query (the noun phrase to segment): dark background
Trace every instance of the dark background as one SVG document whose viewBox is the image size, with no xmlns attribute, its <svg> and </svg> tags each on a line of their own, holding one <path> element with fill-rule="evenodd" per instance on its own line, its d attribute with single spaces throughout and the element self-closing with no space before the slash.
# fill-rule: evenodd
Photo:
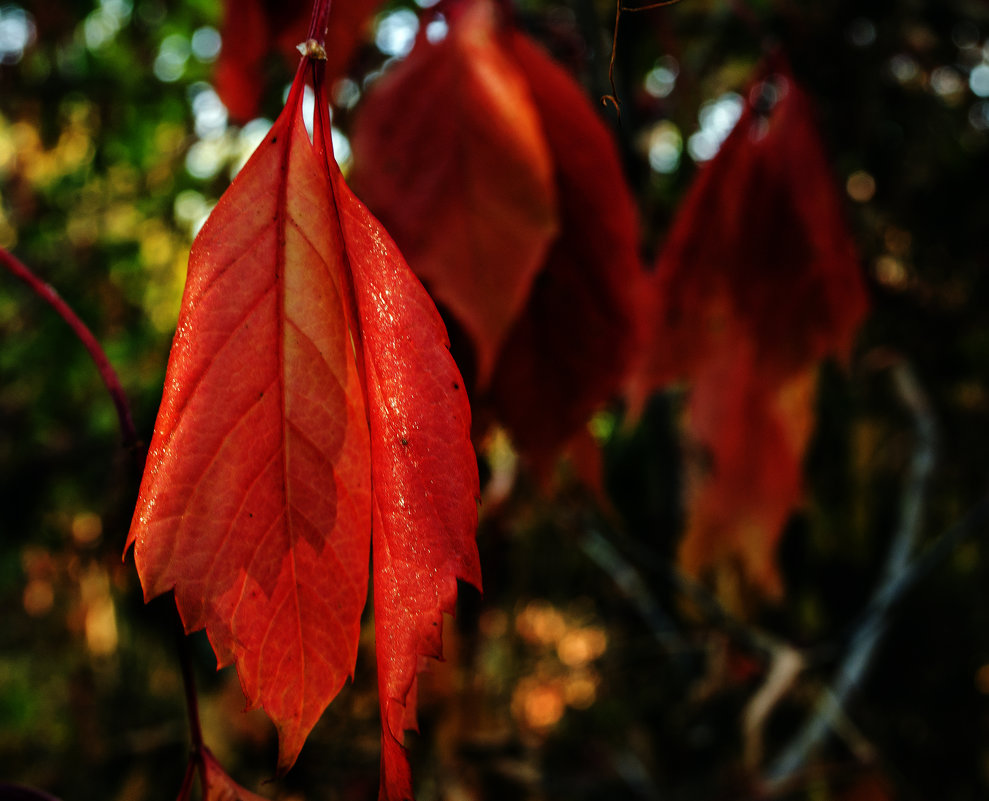
<svg viewBox="0 0 989 801">
<path fill-rule="evenodd" d="M 807 459 L 808 502 L 791 520 L 779 552 L 786 597 L 773 605 L 747 594 L 726 609 L 671 569 L 681 522 L 676 392 L 654 398 L 639 422 L 627 423 L 619 401 L 594 421 L 605 455 L 606 501 L 562 475 L 549 491 L 522 474 L 505 502 L 483 509 L 478 539 L 485 573 L 485 598 L 465 587 L 460 617 L 447 633 L 447 660 L 422 680 L 421 736 L 410 738 L 419 799 L 757 798 L 976 799 L 989 795 L 989 609 L 985 525 L 967 529 L 883 615 L 874 652 L 858 640 L 890 546 L 904 525 L 904 487 L 920 441 L 886 364 L 894 352 L 929 400 L 938 438 L 937 461 L 922 501 L 918 551 L 926 550 L 984 498 L 989 422 L 989 3 L 953 1 L 817 2 L 685 0 L 675 7 L 623 15 L 615 62 L 622 121 L 601 107 L 619 137 L 645 228 L 643 255 L 649 263 L 697 166 L 687 147 L 704 105 L 741 91 L 767 46 L 778 42 L 812 98 L 860 252 L 873 306 L 849 368 L 823 367 L 817 429 Z M 98 374 L 65 324 L 14 278 L 0 274 L 0 779 L 37 786 L 66 799 L 169 799 L 178 792 L 189 746 L 168 598 L 144 606 L 133 563 L 120 561 L 138 480 Z M 0 243 L 52 284 L 92 328 L 122 377 L 142 438 L 151 436 L 192 233 L 265 126 L 227 124 L 208 87 L 222 11 L 215 2 L 47 1 L 0 7 Z M 242 715 L 243 700 L 233 671 L 217 673 L 202 634 L 193 637 L 206 740 L 235 779 L 272 799 L 365 799 L 377 794 L 378 718 L 370 640 L 364 639 L 355 682 L 332 704 L 287 778 L 265 785 L 275 766 L 274 730 L 259 712 Z M 608 3 L 530 1 L 519 6 L 520 24 L 576 68 L 593 97 L 606 93 L 614 8 Z M 791 746 L 847 655 L 868 653 L 874 658 L 838 727 L 780 788 L 765 783 L 777 756 Z M 791 647 L 806 659 L 806 670 L 787 686 L 756 740 L 742 728 L 746 708 Z M 273 55 L 262 115 L 274 119 L 292 66 Z M 356 87 L 387 55 L 368 42 L 350 73 Z M 496 446 L 482 456 L 485 471 L 511 460 Z M 341 107 L 334 122 L 345 136 L 351 112 Z"/>
</svg>

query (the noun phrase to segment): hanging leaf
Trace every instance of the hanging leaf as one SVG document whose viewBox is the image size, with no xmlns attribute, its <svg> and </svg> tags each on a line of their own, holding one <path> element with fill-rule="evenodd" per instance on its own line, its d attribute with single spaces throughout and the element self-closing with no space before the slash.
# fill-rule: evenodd
<svg viewBox="0 0 989 801">
<path fill-rule="evenodd" d="M 235 782 L 226 772 L 208 749 L 203 749 L 202 758 L 206 778 L 207 794 L 206 801 L 269 801 L 263 797 L 248 790 Z"/>
<path fill-rule="evenodd" d="M 431 291 L 466 331 L 476 363 L 475 403 L 484 422 L 504 422 L 518 447 L 538 467 L 545 468 L 621 382 L 638 342 L 633 301 L 640 276 L 636 214 L 612 137 L 575 81 L 528 38 L 513 29 L 490 0 L 459 0 L 442 5 L 451 28 L 439 43 L 422 34 L 406 61 L 384 76 L 360 109 L 354 132 L 355 180 L 372 209 L 382 217 Z"/>
<path fill-rule="evenodd" d="M 738 337 L 733 348 L 728 343 L 693 376 L 684 423 L 688 454 L 686 492 L 689 515 L 679 554 L 680 566 L 688 573 L 696 576 L 712 565 L 732 565 L 770 597 L 780 597 L 783 590 L 776 563 L 776 547 L 788 518 L 803 499 L 802 472 L 803 456 L 812 430 L 817 368 L 813 363 L 783 379 L 763 374 L 750 342 Z"/>
<path fill-rule="evenodd" d="M 653 325 L 647 374 L 653 386 L 687 376 L 726 341 L 725 330 L 750 338 L 760 359 L 781 375 L 828 356 L 847 357 L 867 306 L 856 250 L 816 127 L 811 101 L 796 82 L 781 56 L 774 56 L 749 88 L 749 101 L 738 123 L 713 160 L 702 168 L 680 207 L 657 263 L 650 316 L 660 321 Z"/>
<path fill-rule="evenodd" d="M 555 186 L 550 154 L 522 71 L 514 58 L 492 2 L 445 3 L 443 11 L 450 28 L 445 38 L 433 43 L 424 25 L 410 54 L 375 84 L 360 107 L 352 135 L 354 168 L 350 178 L 362 198 L 376 211 L 438 303 L 446 307 L 470 335 L 476 356 L 479 387 L 486 385 L 505 336 L 525 305 L 534 277 L 541 268 L 557 228 Z"/>
<path fill-rule="evenodd" d="M 415 675 L 422 657 L 441 658 L 442 613 L 453 613 L 459 578 L 480 588 L 480 569 L 474 537 L 479 489 L 476 458 L 470 443 L 470 414 L 462 379 L 449 353 L 445 330 L 433 303 L 379 223 L 354 196 L 336 170 L 334 180 L 347 254 L 353 276 L 364 359 L 371 444 L 375 634 L 383 731 L 382 799 L 412 798 L 408 765 L 401 745 L 404 730 L 415 726 Z"/>
<path fill-rule="evenodd" d="M 516 32 L 511 42 L 515 57 L 527 79 L 555 164 L 560 231 L 535 282 L 525 310 L 511 332 L 499 358 L 487 401 L 509 429 L 519 449 L 538 465 L 546 465 L 621 384 L 640 345 L 636 300 L 643 279 L 638 252 L 637 215 L 613 138 L 577 83 L 528 37 Z"/>
<path fill-rule="evenodd" d="M 746 576 L 765 593 L 777 597 L 781 590 L 774 553 L 784 525 L 802 498 L 802 460 L 812 426 L 816 368 L 825 356 L 847 358 L 866 309 L 866 297 L 855 249 L 815 125 L 812 106 L 780 56 L 774 56 L 749 89 L 749 102 L 739 122 L 711 163 L 702 168 L 682 205 L 659 258 L 651 292 L 642 310 L 653 332 L 636 392 L 638 402 L 651 389 L 682 378 L 691 387 L 684 432 L 690 441 L 687 533 L 680 550 L 682 567 L 696 574 L 711 566 L 737 560 Z"/>
<path fill-rule="evenodd" d="M 440 616 L 453 610 L 457 578 L 480 584 L 474 531 L 478 490 L 466 395 L 436 309 L 383 229 L 347 189 L 332 156 L 327 107 L 317 102 L 311 141 L 304 125 L 301 103 L 307 74 L 320 97 L 323 74 L 318 45 L 310 41 L 282 115 L 217 206 L 195 242 L 162 402 L 129 538 L 147 599 L 172 589 L 187 632 L 204 626 L 221 664 L 235 662 L 249 703 L 264 708 L 280 731 L 279 769 L 290 768 L 314 723 L 354 669 L 373 530 L 374 586 L 384 745 L 383 798 L 411 797 L 396 708 L 414 710 L 414 676 L 420 656 L 440 656 Z"/>
</svg>

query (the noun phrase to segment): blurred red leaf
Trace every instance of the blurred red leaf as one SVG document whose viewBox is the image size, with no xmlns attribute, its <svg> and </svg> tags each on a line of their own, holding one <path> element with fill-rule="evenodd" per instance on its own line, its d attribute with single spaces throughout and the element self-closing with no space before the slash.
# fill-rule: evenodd
<svg viewBox="0 0 989 801">
<path fill-rule="evenodd" d="M 776 547 L 788 517 L 802 500 L 802 460 L 812 428 L 817 369 L 814 363 L 781 379 L 763 374 L 750 342 L 740 337 L 735 340 L 736 347 L 726 346 L 693 374 L 685 418 L 688 447 L 686 492 L 689 510 L 687 528 L 679 552 L 680 566 L 688 573 L 698 575 L 708 566 L 736 562 L 744 575 L 769 596 L 777 597 L 783 592 L 775 560 Z"/>
<path fill-rule="evenodd" d="M 470 336 L 477 368 L 475 405 L 486 417 L 504 422 L 521 452 L 544 468 L 621 382 L 637 342 L 633 301 L 640 272 L 636 213 L 612 137 L 575 81 L 528 38 L 512 29 L 489 0 L 464 0 L 443 6 L 451 23 L 447 38 L 436 44 L 421 36 L 409 58 L 370 92 L 354 127 L 355 178 L 370 205 L 390 227 L 413 267 Z"/>
<path fill-rule="evenodd" d="M 555 187 L 549 151 L 523 73 L 509 49 L 508 37 L 497 20 L 495 6 L 487 1 L 444 5 L 450 28 L 446 37 L 435 43 L 422 31 L 410 55 L 377 82 L 363 101 L 351 135 L 355 166 L 350 178 L 361 197 L 374 208 L 436 300 L 452 313 L 471 336 L 477 358 L 479 387 L 486 384 L 505 336 L 522 309 L 557 228 Z"/>
<path fill-rule="evenodd" d="M 382 798 L 412 797 L 400 738 L 414 707 L 414 678 L 419 658 L 439 655 L 442 612 L 452 612 L 458 577 L 480 585 L 474 533 L 478 490 L 466 395 L 436 309 L 380 225 L 350 193 L 332 157 L 327 107 L 318 103 L 312 142 L 303 123 L 302 98 L 307 70 L 320 93 L 323 63 L 306 57 L 300 67 L 283 113 L 215 209 L 193 246 L 179 324 L 168 367 L 166 387 L 129 538 L 147 598 L 172 589 L 187 632 L 204 626 L 221 664 L 235 662 L 248 700 L 267 711 L 280 731 L 279 769 L 290 768 L 314 723 L 354 668 L 373 535 L 375 614 L 383 728 Z"/>
<path fill-rule="evenodd" d="M 746 110 L 714 160 L 700 171 L 678 213 L 660 257 L 643 311 L 653 335 L 639 376 L 638 397 L 672 380 L 683 379 L 692 387 L 685 429 L 696 445 L 688 498 L 688 525 L 681 551 L 682 565 L 691 573 L 731 559 L 739 560 L 747 577 L 772 596 L 781 591 L 773 553 L 786 519 L 801 499 L 801 462 L 812 425 L 815 365 L 826 356 L 846 357 L 866 310 L 866 298 L 855 249 L 816 128 L 811 103 L 778 55 L 751 86 Z"/>
<path fill-rule="evenodd" d="M 226 772 L 208 749 L 203 749 L 202 757 L 203 761 L 203 770 L 205 771 L 207 792 L 206 801 L 269 801 L 263 797 L 248 790 L 235 782 Z"/>
<path fill-rule="evenodd" d="M 751 339 L 760 363 L 781 375 L 828 356 L 846 357 L 866 310 L 867 302 L 856 251 L 816 126 L 812 103 L 778 56 L 749 87 L 749 101 L 740 119 L 714 159 L 701 170 L 680 207 L 657 263 L 650 315 L 654 320 L 646 374 L 652 386 L 688 376 L 729 338 L 725 331 Z"/>
<path fill-rule="evenodd" d="M 897 796 L 888 778 L 878 769 L 872 769 L 866 771 L 846 788 L 834 795 L 835 801 L 889 801 Z"/>
<path fill-rule="evenodd" d="M 640 345 L 636 304 L 643 278 L 638 251 L 639 238 L 637 212 L 624 176 L 615 142 L 580 86 L 533 41 L 520 33 L 513 34 L 512 49 L 527 79 L 554 161 L 561 229 L 535 282 L 527 304 L 501 352 L 488 395 L 481 398 L 508 427 L 519 449 L 538 466 L 547 464 L 590 417 L 620 386 Z"/>
<path fill-rule="evenodd" d="M 276 52 L 293 64 L 298 56 L 297 46 L 303 42 L 313 3 L 309 0 L 224 0 L 224 13 L 221 33 L 223 45 L 214 71 L 214 81 L 219 95 L 233 119 L 243 122 L 256 116 L 267 81 L 266 60 Z M 327 58 L 326 75 L 330 84 L 345 71 L 362 39 L 362 31 L 383 0 L 335 0 L 332 5 L 325 41 Z"/>
</svg>

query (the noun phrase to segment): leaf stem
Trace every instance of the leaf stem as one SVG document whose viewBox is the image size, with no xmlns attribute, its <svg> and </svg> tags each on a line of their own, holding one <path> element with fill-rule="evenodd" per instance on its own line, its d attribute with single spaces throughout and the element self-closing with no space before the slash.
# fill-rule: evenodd
<svg viewBox="0 0 989 801">
<path fill-rule="evenodd" d="M 633 7 L 624 6 L 621 0 L 617 0 L 611 52 L 609 62 L 608 77 L 611 89 L 611 94 L 604 95 L 601 99 L 603 105 L 613 105 L 620 123 L 621 115 L 621 102 L 618 98 L 614 75 L 617 50 L 619 25 L 622 12 L 638 12 L 651 10 L 676 4 L 682 0 L 661 0 L 643 6 Z"/>
<path fill-rule="evenodd" d="M 176 637 L 183 682 L 192 747 L 192 751 L 190 755 L 190 772 L 193 767 L 198 768 L 202 790 L 202 798 L 207 800 L 207 779 L 204 754 L 205 750 L 198 707 L 198 699 L 192 661 L 192 656 L 188 638 L 181 623 L 176 618 Z"/>
<path fill-rule="evenodd" d="M 196 768 L 193 758 L 190 756 L 178 795 L 176 801 L 189 801 L 191 796 L 191 789 Z M 205 794 L 202 801 L 207 801 Z"/>
<path fill-rule="evenodd" d="M 118 376 L 101 345 L 91 331 L 53 287 L 38 277 L 22 262 L 4 249 L 0 247 L 0 262 L 9 272 L 22 281 L 66 322 L 89 353 L 115 406 L 123 438 L 124 447 L 137 458 L 141 448 L 128 401 Z M 192 743 L 192 750 L 178 798 L 187 801 L 194 773 L 198 769 L 201 781 L 203 799 L 207 799 L 207 781 L 204 756 L 204 746 L 198 708 L 198 702 L 189 645 L 176 611 L 177 642 Z M 142 469 L 141 460 L 137 460 L 139 479 Z"/>
<path fill-rule="evenodd" d="M 326 33 L 328 28 L 328 21 L 332 0 L 314 0 L 313 10 L 307 36 L 307 40 L 314 41 L 321 47 L 325 46 Z"/>
<path fill-rule="evenodd" d="M 39 278 L 22 262 L 4 249 L 0 247 L 0 260 L 9 272 L 29 286 L 35 294 L 51 306 L 60 317 L 67 323 L 88 352 L 96 367 L 114 403 L 123 437 L 125 448 L 133 453 L 137 452 L 139 442 L 127 398 L 117 375 L 103 349 L 93 334 L 72 309 L 58 294 L 54 288 Z"/>
</svg>

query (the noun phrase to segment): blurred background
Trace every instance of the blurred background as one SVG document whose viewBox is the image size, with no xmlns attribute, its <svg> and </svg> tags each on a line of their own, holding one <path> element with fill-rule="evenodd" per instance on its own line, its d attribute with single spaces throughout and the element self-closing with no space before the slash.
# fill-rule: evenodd
<svg viewBox="0 0 989 801">
<path fill-rule="evenodd" d="M 634 422 L 618 400 L 590 422 L 603 456 L 603 480 L 592 491 L 564 466 L 548 484 L 520 470 L 505 436 L 490 437 L 481 454 L 483 476 L 498 484 L 499 500 L 482 508 L 479 536 L 486 594 L 462 588 L 460 614 L 446 631 L 446 660 L 421 678 L 421 734 L 408 738 L 419 799 L 511 799 L 980 799 L 989 795 L 989 557 L 982 524 L 968 527 L 878 616 L 867 612 L 906 512 L 905 497 L 921 501 L 919 549 L 928 549 L 984 499 L 989 422 L 989 6 L 980 0 L 806 0 L 684 0 L 676 6 L 622 16 L 614 65 L 622 116 L 599 106 L 618 141 L 642 218 L 644 263 L 651 264 L 697 167 L 712 158 L 741 112 L 746 85 L 770 40 L 781 45 L 814 104 L 868 284 L 872 307 L 849 368 L 824 365 L 806 468 L 807 501 L 788 523 L 777 557 L 786 592 L 777 602 L 689 582 L 672 565 L 683 523 L 678 391 L 655 395 Z M 214 66 L 222 51 L 223 8 L 213 0 L 38 0 L 19 5 L 0 0 L 0 243 L 50 282 L 95 332 L 121 377 L 143 439 L 151 436 L 193 235 L 280 109 L 295 66 L 276 51 L 264 59 L 257 118 L 235 124 L 214 88 Z M 12 276 L 0 273 L 0 780 L 37 786 L 66 799 L 170 799 L 178 792 L 189 746 L 169 597 L 144 605 L 132 560 L 120 560 L 139 481 L 98 374 L 67 326 Z M 370 628 L 366 626 L 355 682 L 330 706 L 289 775 L 269 783 L 276 764 L 275 730 L 259 712 L 247 713 L 235 673 L 218 672 L 204 635 L 192 636 L 207 744 L 238 782 L 273 799 L 365 799 L 377 796 L 379 725 Z M 592 99 L 607 94 L 615 5 L 594 0 L 525 0 L 516 6 L 517 23 L 575 69 Z M 387 62 L 409 53 L 423 8 L 391 2 L 378 11 L 333 93 L 336 159 L 348 169 L 348 128 L 366 87 Z M 914 457 L 931 449 L 916 435 L 917 418 L 884 364 L 892 351 L 915 379 L 937 432 L 937 459 L 926 490 L 905 489 Z M 872 658 L 834 726 L 801 752 L 805 723 L 816 719 L 850 653 Z"/>
</svg>

